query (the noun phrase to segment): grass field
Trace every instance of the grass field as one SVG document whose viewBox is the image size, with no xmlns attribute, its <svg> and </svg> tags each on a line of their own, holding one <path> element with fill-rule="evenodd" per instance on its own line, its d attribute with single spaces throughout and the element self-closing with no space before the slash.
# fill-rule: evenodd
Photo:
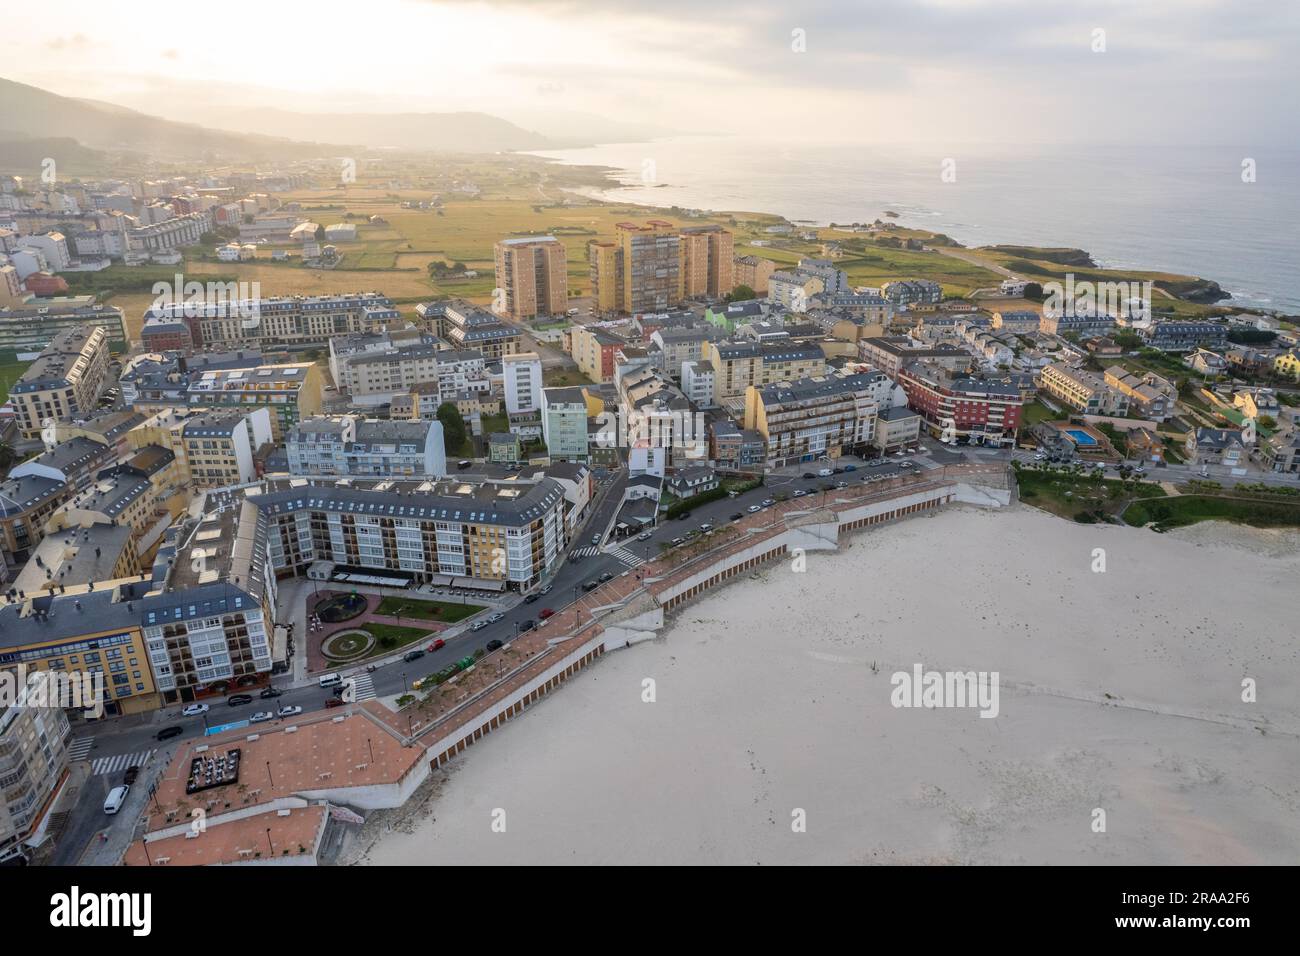
<svg viewBox="0 0 1300 956">
<path fill-rule="evenodd" d="M 443 623 L 454 623 L 469 617 L 483 610 L 483 606 L 468 604 L 451 603 L 432 600 L 391 596 L 383 598 L 375 613 L 404 618 L 414 618 Z"/>
<path fill-rule="evenodd" d="M 1116 517 L 1135 499 L 1163 498 L 1165 491 L 1152 483 L 1103 479 L 1090 475 L 1078 475 L 1060 471 L 1018 468 L 1017 477 L 1020 499 L 1026 503 L 1062 517 L 1080 520 L 1096 520 L 1101 516 Z"/>
<path fill-rule="evenodd" d="M 26 362 L 14 362 L 0 365 L 0 393 L 7 398 L 9 392 L 13 385 L 32 363 Z"/>
<path fill-rule="evenodd" d="M 1129 525 L 1142 526 L 1152 523 L 1155 530 L 1162 531 L 1190 525 L 1207 520 L 1223 520 L 1258 527 L 1300 527 L 1300 504 L 1294 501 L 1205 495 L 1184 495 L 1152 501 L 1135 502 L 1124 511 L 1123 518 Z"/>
</svg>

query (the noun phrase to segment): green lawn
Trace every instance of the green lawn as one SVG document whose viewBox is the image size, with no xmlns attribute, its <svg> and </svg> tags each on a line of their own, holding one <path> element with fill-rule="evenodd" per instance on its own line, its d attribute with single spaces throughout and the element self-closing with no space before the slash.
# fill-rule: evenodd
<svg viewBox="0 0 1300 956">
<path fill-rule="evenodd" d="M 483 606 L 404 597 L 389 596 L 382 599 L 377 609 L 377 613 L 402 618 L 413 618 L 444 623 L 454 623 L 465 619 L 483 610 Z"/>
<path fill-rule="evenodd" d="M 0 393 L 7 397 L 12 386 L 24 373 L 31 363 L 27 362 L 17 362 L 8 364 L 0 365 Z"/>
<path fill-rule="evenodd" d="M 1185 495 L 1152 501 L 1134 502 L 1122 515 L 1129 525 L 1142 526 L 1154 522 L 1154 529 L 1160 531 L 1187 526 L 1206 520 L 1223 520 L 1258 527 L 1300 527 L 1300 504 L 1292 501 L 1267 501 L 1251 498 L 1204 495 Z"/>
<path fill-rule="evenodd" d="M 426 629 L 384 624 L 375 622 L 368 622 L 357 629 L 368 631 L 376 640 L 375 649 L 370 656 L 388 652 L 397 647 L 403 646 L 421 640 L 431 632 Z M 386 647 L 382 645 L 385 638 L 391 638 L 396 642 Z"/>
<path fill-rule="evenodd" d="M 1166 494 L 1158 485 L 1150 483 L 1097 478 L 1090 475 L 1076 475 L 1054 470 L 1043 470 L 1021 467 L 1016 470 L 1020 500 L 1059 516 L 1083 521 L 1096 520 L 1101 516 L 1117 516 L 1133 498 L 1145 499 L 1162 497 Z"/>
</svg>

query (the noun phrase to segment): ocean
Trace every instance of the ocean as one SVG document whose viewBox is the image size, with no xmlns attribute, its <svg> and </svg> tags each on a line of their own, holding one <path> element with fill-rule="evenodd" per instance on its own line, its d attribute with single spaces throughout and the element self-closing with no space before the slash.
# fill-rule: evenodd
<svg viewBox="0 0 1300 956">
<path fill-rule="evenodd" d="M 933 148 L 856 145 L 820 146 L 718 137 L 678 138 L 535 153 L 568 164 L 614 167 L 624 187 L 590 192 L 601 198 L 661 206 L 766 212 L 816 224 L 871 221 L 892 210 L 901 224 L 947 234 L 965 245 L 1019 244 L 1084 248 L 1104 267 L 1143 269 L 1193 275 L 1216 281 L 1233 296 L 1225 303 L 1300 314 L 1300 151 L 1217 145 L 1044 146 Z M 1254 182 L 1243 182 L 1243 161 L 1253 160 Z M 942 178 L 945 160 L 955 175 Z"/>
</svg>

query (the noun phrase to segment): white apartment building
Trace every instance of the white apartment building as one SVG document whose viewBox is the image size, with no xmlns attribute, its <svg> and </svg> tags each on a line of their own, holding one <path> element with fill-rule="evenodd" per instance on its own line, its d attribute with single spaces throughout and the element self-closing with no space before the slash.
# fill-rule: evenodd
<svg viewBox="0 0 1300 956">
<path fill-rule="evenodd" d="M 502 356 L 502 366 L 504 385 L 504 395 L 507 412 L 511 415 L 533 412 L 541 409 L 543 372 L 540 357 L 535 351 Z"/>
</svg>

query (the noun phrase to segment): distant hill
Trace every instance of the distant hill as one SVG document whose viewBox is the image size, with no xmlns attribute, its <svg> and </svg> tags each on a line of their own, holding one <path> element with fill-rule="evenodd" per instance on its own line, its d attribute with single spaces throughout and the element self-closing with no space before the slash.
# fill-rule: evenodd
<svg viewBox="0 0 1300 956">
<path fill-rule="evenodd" d="M 241 132 L 283 136 L 298 140 L 355 144 L 362 147 L 453 152 L 491 152 L 550 148 L 556 145 L 552 140 L 495 116 L 477 112 L 432 113 L 420 112 L 396 113 L 306 113 L 267 108 L 256 108 L 216 113 L 209 110 L 205 118 L 213 125 Z"/>
<path fill-rule="evenodd" d="M 60 96 L 35 87 L 0 78 L 0 140 L 14 141 L 68 138 L 93 149 L 136 152 L 162 158 L 191 158 L 200 157 L 253 160 L 276 157 L 318 155 L 323 152 L 320 146 L 295 143 L 283 138 L 246 135 L 163 119 L 114 105 Z"/>
</svg>

